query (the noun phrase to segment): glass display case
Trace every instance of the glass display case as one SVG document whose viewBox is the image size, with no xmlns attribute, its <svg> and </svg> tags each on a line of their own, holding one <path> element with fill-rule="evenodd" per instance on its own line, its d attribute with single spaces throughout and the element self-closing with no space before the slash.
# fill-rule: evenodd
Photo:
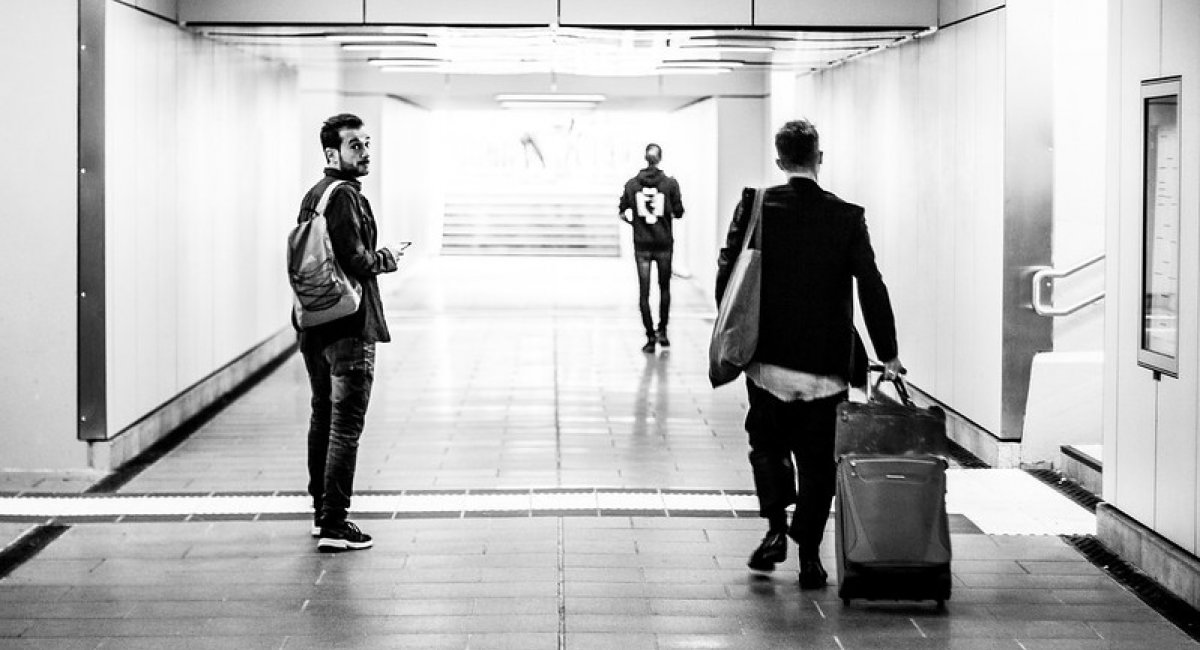
<svg viewBox="0 0 1200 650">
<path fill-rule="evenodd" d="M 1143 82 L 1141 91 L 1143 119 L 1143 233 L 1142 292 L 1138 364 L 1159 373 L 1175 377 L 1178 371 L 1179 322 L 1180 210 L 1180 78 L 1174 77 Z"/>
</svg>

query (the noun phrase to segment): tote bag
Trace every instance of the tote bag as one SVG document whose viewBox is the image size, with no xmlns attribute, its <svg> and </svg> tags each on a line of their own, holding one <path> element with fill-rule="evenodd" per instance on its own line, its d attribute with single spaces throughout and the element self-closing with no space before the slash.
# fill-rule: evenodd
<svg viewBox="0 0 1200 650">
<path fill-rule="evenodd" d="M 736 260 L 720 304 L 710 343 L 709 354 L 709 379 L 714 388 L 735 380 L 750 362 L 757 347 L 759 328 L 761 276 L 760 223 L 764 190 L 760 188 L 756 191 L 748 226 L 740 254 Z"/>
</svg>

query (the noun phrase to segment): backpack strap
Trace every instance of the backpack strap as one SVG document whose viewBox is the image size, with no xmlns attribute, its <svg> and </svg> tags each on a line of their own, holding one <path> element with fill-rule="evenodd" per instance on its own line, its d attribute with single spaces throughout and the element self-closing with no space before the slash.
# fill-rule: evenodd
<svg viewBox="0 0 1200 650">
<path fill-rule="evenodd" d="M 334 190 L 346 182 L 341 180 L 335 180 L 326 187 L 315 209 L 316 214 L 323 216 L 326 208 Z"/>
</svg>

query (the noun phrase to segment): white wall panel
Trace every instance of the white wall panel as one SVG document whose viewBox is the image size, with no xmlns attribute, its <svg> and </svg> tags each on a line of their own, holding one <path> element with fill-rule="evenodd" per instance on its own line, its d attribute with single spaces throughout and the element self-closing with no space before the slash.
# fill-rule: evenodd
<svg viewBox="0 0 1200 650">
<path fill-rule="evenodd" d="M 439 24 L 488 25 L 523 24 L 549 25 L 557 22 L 558 0 L 506 0 L 499 2 L 492 0 L 443 0 L 433 3 L 423 0 L 365 0 L 365 18 L 368 23 Z"/>
<path fill-rule="evenodd" d="M 830 26 L 915 27 L 936 25 L 938 17 L 938 0 L 755 0 L 754 25 L 759 26 Z"/>
<path fill-rule="evenodd" d="M 675 254 L 677 259 L 693 273 L 694 282 L 708 298 L 714 294 L 717 253 L 723 245 L 733 207 L 721 205 L 718 200 L 717 99 L 708 99 L 671 113 L 666 121 L 670 128 L 662 140 L 664 151 L 663 169 L 679 182 L 686 213 L 683 219 L 677 223 Z"/>
<path fill-rule="evenodd" d="M 821 133 L 825 158 L 821 186 L 865 207 L 872 240 L 896 310 L 901 357 L 911 370 L 913 381 L 989 430 L 1000 431 L 1002 306 L 1003 155 L 1003 12 L 996 12 L 918 41 L 915 45 L 892 49 L 800 80 L 798 109 L 813 119 Z"/>
<path fill-rule="evenodd" d="M 559 19 L 562 25 L 587 25 L 751 25 L 752 0 L 707 0 L 701 3 L 690 0 L 656 0 L 650 3 L 639 0 L 560 0 Z"/>
<path fill-rule="evenodd" d="M 1065 269 L 1105 251 L 1105 193 L 1096 189 L 1104 186 L 1106 143 L 1101 134 L 1106 124 L 1106 8 L 1092 0 L 1060 0 L 1052 5 L 1052 20 L 1054 32 L 1053 76 L 1054 90 L 1054 213 L 1053 266 Z M 1054 351 L 1092 351 L 1103 349 L 1103 305 L 1097 303 L 1070 316 L 1057 318 L 1054 322 Z M 1077 303 L 1104 290 L 1104 265 L 1099 264 L 1054 284 L 1054 305 L 1064 307 Z"/>
<path fill-rule="evenodd" d="M 1180 237 L 1181 245 L 1179 337 L 1179 378 L 1164 378 L 1160 383 L 1156 485 L 1156 518 L 1158 532 L 1190 551 L 1196 552 L 1197 500 L 1197 397 L 1200 392 L 1200 324 L 1200 151 L 1200 87 L 1200 4 L 1191 0 L 1162 0 L 1162 34 L 1161 75 L 1181 75 L 1181 152 Z"/>
<path fill-rule="evenodd" d="M 16 153 L 0 158 L 0 177 L 4 177 L 4 223 L 8 231 L 0 241 L 0 270 L 6 303 L 0 318 L 0 468 L 59 469 L 86 466 L 85 447 L 76 440 L 77 276 L 77 133 L 78 3 L 74 0 L 44 0 L 36 2 L 0 2 L 0 55 L 6 63 L 0 66 L 0 86 L 7 93 L 0 105 L 0 122 L 11 126 L 6 140 Z"/>
<path fill-rule="evenodd" d="M 1127 2 L 1115 14 L 1120 17 L 1120 44 L 1111 44 L 1122 51 L 1115 80 L 1119 88 L 1120 144 L 1112 149 L 1120 169 L 1118 215 L 1114 230 L 1118 232 L 1118 247 L 1115 252 L 1120 264 L 1116 287 L 1108 285 L 1107 299 L 1116 301 L 1118 308 L 1106 325 L 1118 328 L 1117 348 L 1106 350 L 1106 356 L 1115 366 L 1116 395 L 1119 401 L 1115 422 L 1111 423 L 1113 434 L 1106 436 L 1104 455 L 1105 476 L 1112 472 L 1113 490 L 1106 481 L 1105 495 L 1116 507 L 1150 527 L 1155 529 L 1155 481 L 1159 441 L 1156 429 L 1158 386 L 1151 378 L 1150 372 L 1136 365 L 1136 352 L 1139 345 L 1141 289 L 1142 195 L 1142 170 L 1140 81 L 1160 75 L 1161 18 L 1159 2 Z M 1108 439 L 1115 439 L 1114 449 L 1109 450 Z"/>
<path fill-rule="evenodd" d="M 381 228 L 387 226 L 386 242 L 411 241 L 415 244 L 406 254 L 415 257 L 437 254 L 441 247 L 443 192 L 440 176 L 434 171 L 447 168 L 433 163 L 438 146 L 434 115 L 429 111 L 409 105 L 391 98 L 386 98 L 382 111 L 384 142 L 381 149 L 386 157 L 387 177 L 378 179 L 383 184 Z"/>
<path fill-rule="evenodd" d="M 361 23 L 363 19 L 363 0 L 257 0 L 178 0 L 179 19 L 186 23 L 204 22 L 233 23 L 334 24 Z"/>
<path fill-rule="evenodd" d="M 107 165 L 106 250 L 109 434 L 115 434 L 197 381 L 225 365 L 287 324 L 288 292 L 284 272 L 282 239 L 295 217 L 301 191 L 296 179 L 298 99 L 294 72 L 275 64 L 194 36 L 167 23 L 117 3 L 110 3 L 108 22 Z"/>
</svg>

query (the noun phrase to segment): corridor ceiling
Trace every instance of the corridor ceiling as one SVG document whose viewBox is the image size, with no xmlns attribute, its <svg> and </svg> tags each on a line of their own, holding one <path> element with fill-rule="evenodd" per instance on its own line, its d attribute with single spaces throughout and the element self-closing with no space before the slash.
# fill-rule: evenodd
<svg viewBox="0 0 1200 650">
<path fill-rule="evenodd" d="M 615 29 L 548 26 L 534 27 L 349 26 L 333 28 L 274 26 L 208 26 L 196 30 L 208 37 L 248 48 L 263 56 L 303 65 L 336 64 L 348 68 L 431 75 L 572 75 L 596 77 L 640 77 L 660 75 L 719 75 L 737 72 L 776 71 L 807 72 L 822 69 L 882 48 L 898 45 L 918 35 L 915 29 L 859 31 L 790 31 L 751 29 Z"/>
</svg>

